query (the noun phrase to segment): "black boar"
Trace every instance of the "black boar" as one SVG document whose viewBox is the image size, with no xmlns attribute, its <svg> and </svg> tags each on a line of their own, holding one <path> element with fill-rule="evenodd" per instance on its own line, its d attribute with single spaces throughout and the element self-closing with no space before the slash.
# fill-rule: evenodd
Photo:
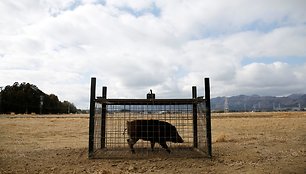
<svg viewBox="0 0 306 174">
<path fill-rule="evenodd" d="M 168 147 L 166 143 L 166 141 L 170 141 L 176 143 L 182 143 L 184 142 L 180 135 L 178 133 L 176 127 L 167 122 L 156 120 L 135 120 L 131 121 L 127 121 L 127 132 L 129 136 L 129 139 L 127 139 L 130 148 L 132 153 L 135 153 L 133 146 L 136 142 L 140 139 L 147 141 L 150 141 L 152 150 L 153 152 L 154 148 L 155 143 L 159 143 L 169 154 L 171 152 Z"/>
</svg>

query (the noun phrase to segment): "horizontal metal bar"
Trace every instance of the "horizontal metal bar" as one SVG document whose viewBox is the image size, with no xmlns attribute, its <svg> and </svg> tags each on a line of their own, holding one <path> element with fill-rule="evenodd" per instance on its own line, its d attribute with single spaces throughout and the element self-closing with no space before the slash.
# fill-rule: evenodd
<svg viewBox="0 0 306 174">
<path fill-rule="evenodd" d="M 184 105 L 200 103 L 206 100 L 202 98 L 188 99 L 105 99 L 101 97 L 97 97 L 97 98 L 95 101 L 102 104 L 113 105 Z"/>
</svg>

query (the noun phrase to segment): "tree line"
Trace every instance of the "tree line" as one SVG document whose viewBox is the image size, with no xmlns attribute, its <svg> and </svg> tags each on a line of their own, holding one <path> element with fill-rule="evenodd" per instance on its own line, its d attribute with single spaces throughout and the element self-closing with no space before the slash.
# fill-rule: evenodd
<svg viewBox="0 0 306 174">
<path fill-rule="evenodd" d="M 25 82 L 21 83 L 15 82 L 12 86 L 8 85 L 0 92 L 0 113 L 7 113 L 26 114 L 30 113 L 43 114 L 55 114 L 72 113 L 76 113 L 77 109 L 74 104 L 67 101 L 61 102 L 56 95 L 52 94 L 48 95 L 41 91 L 39 88 L 32 84 L 26 83 Z"/>
</svg>

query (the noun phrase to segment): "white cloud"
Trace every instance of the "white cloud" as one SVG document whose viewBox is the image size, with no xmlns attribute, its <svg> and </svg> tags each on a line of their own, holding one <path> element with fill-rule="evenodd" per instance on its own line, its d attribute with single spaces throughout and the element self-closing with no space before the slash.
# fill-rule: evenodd
<svg viewBox="0 0 306 174">
<path fill-rule="evenodd" d="M 229 34 L 233 32 L 238 32 L 242 30 L 246 30 L 253 28 L 261 30 L 266 30 L 274 27 L 290 25 L 304 24 L 306 19 L 306 13 L 304 9 L 306 2 L 302 0 L 286 1 L 287 0 L 280 1 L 276 0 L 264 1 L 266 0 L 256 1 L 236 0 L 229 2 L 227 0 L 215 1 L 204 0 L 200 1 L 181 1 L 178 4 L 176 0 L 170 1 L 158 1 L 157 5 L 162 8 L 162 19 L 167 21 L 175 28 L 178 35 L 184 35 L 196 37 L 201 37 L 202 34 L 209 36 L 214 35 L 220 35 Z"/>
<path fill-rule="evenodd" d="M 146 93 L 152 88 L 158 97 L 191 97 L 191 86 L 197 85 L 199 89 L 199 95 L 202 95 L 203 77 L 211 77 L 212 96 L 248 94 L 277 95 L 283 95 L 293 93 L 306 93 L 305 88 L 306 60 L 298 63 L 294 61 L 286 62 L 288 59 L 297 57 L 301 60 L 306 57 L 304 46 L 306 42 L 306 13 L 304 9 L 305 2 L 297 0 L 293 1 L 230 1 L 153 1 L 149 0 L 141 1 L 126 0 L 119 1 L 81 0 L 53 1 L 44 0 L 39 3 L 35 1 L 18 2 L 0 1 L 0 72 L 1 86 L 12 84 L 16 81 L 33 83 L 47 93 L 55 93 L 61 100 L 68 100 L 83 108 L 88 107 L 89 82 L 91 76 L 96 76 L 100 86 L 104 85 L 108 86 L 108 97 L 121 97 L 144 98 Z"/>
<path fill-rule="evenodd" d="M 235 55 L 241 57 L 254 57 L 252 58 L 261 57 L 291 57 L 295 56 L 297 57 L 306 55 L 306 51 L 303 45 L 306 45 L 306 26 L 298 26 L 294 27 L 288 27 L 276 28 L 276 29 L 266 33 L 254 31 L 242 32 L 231 35 L 227 37 L 223 37 L 219 42 L 222 42 L 223 45 Z"/>
<path fill-rule="evenodd" d="M 254 63 L 250 64 L 243 67 L 242 68 L 238 74 L 237 80 L 241 81 L 240 84 L 242 86 L 246 86 L 256 88 L 269 86 L 267 87 L 276 86 L 284 86 L 289 83 L 289 84 L 293 84 L 297 80 L 295 76 L 291 70 L 291 68 L 288 64 L 279 62 L 276 62 L 272 64 Z"/>
<path fill-rule="evenodd" d="M 252 94 L 260 93 L 263 95 L 278 95 L 282 94 L 282 95 L 286 94 L 287 95 L 294 92 L 297 93 L 305 93 L 304 88 L 306 84 L 305 82 L 301 81 L 301 78 L 306 78 L 306 75 L 301 75 L 298 71 L 296 66 L 291 66 L 285 63 L 277 62 L 272 64 L 254 63 L 245 66 L 240 70 L 239 70 L 237 78 L 236 78 L 239 89 L 245 93 Z"/>
</svg>

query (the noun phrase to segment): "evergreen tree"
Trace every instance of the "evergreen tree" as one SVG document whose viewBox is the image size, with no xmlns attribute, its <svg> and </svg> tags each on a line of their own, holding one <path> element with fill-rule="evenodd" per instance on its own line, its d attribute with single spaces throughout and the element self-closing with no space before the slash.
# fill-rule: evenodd
<svg viewBox="0 0 306 174">
<path fill-rule="evenodd" d="M 6 86 L 1 92 L 0 97 L 1 95 L 0 101 L 1 107 L 0 113 L 11 113 L 13 112 L 17 114 L 23 113 L 27 114 L 28 113 L 35 113 L 40 114 L 38 113 L 48 114 L 71 113 L 76 113 L 77 111 L 76 107 L 71 103 L 67 101 L 61 102 L 56 95 L 52 94 L 48 95 L 40 90 L 34 85 L 25 82 L 20 84 L 16 82 L 11 86 Z"/>
</svg>

